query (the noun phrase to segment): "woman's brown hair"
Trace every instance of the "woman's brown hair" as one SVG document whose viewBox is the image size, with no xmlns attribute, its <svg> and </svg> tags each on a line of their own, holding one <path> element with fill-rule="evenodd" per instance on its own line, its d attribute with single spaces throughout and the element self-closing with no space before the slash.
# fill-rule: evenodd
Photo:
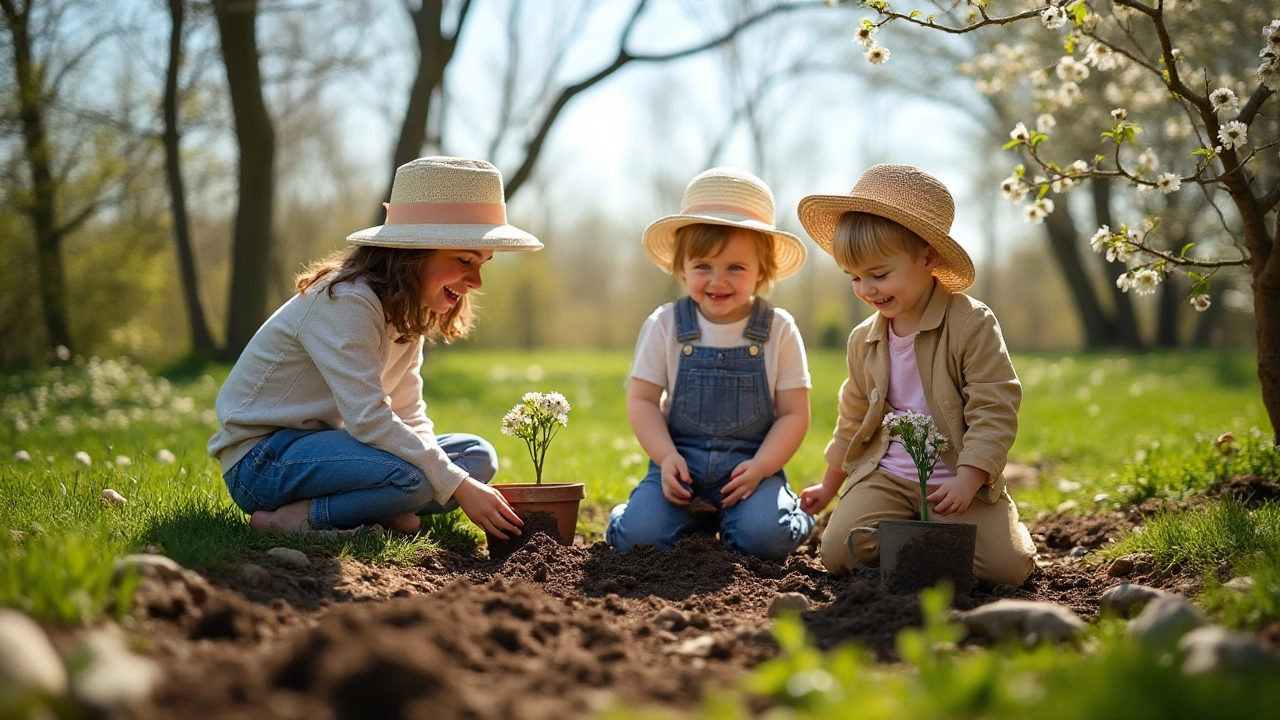
<svg viewBox="0 0 1280 720">
<path fill-rule="evenodd" d="M 330 280 L 327 289 L 332 298 L 334 284 L 364 278 L 382 303 L 385 319 L 401 333 L 396 343 L 408 343 L 422 336 L 429 340 L 438 334 L 446 343 L 468 335 L 474 323 L 474 313 L 469 294 L 465 294 L 446 314 L 437 314 L 424 304 L 421 285 L 422 267 L 437 250 L 433 249 L 413 249 L 372 246 L 358 246 L 353 249 L 338 251 L 325 258 L 314 262 L 296 277 L 295 284 L 299 293 L 305 292 L 325 280 Z"/>
</svg>

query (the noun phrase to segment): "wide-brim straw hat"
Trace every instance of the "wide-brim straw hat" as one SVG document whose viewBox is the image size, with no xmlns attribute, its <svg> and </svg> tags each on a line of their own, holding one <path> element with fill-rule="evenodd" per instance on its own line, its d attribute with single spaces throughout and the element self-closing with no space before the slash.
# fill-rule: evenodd
<svg viewBox="0 0 1280 720">
<path fill-rule="evenodd" d="M 764 182 L 750 173 L 735 168 L 717 167 L 703 172 L 693 178 L 687 187 L 678 214 L 666 216 L 654 222 L 643 233 L 642 244 L 648 257 L 664 271 L 670 272 L 676 244 L 676 232 L 679 228 L 694 224 L 707 224 L 741 228 L 758 231 L 770 237 L 773 243 L 776 267 L 775 280 L 780 280 L 794 274 L 805 263 L 806 249 L 799 237 L 776 228 L 773 193 Z"/>
<path fill-rule="evenodd" d="M 943 183 L 935 177 L 913 166 L 880 164 L 866 170 L 848 195 L 811 195 L 802 199 L 797 207 L 800 221 L 813 240 L 827 253 L 832 254 L 833 235 L 841 216 L 849 212 L 864 212 L 884 217 L 900 224 L 918 235 L 937 250 L 941 259 L 933 274 L 945 288 L 953 292 L 959 292 L 972 286 L 975 276 L 974 265 L 969 255 L 949 234 L 955 213 L 954 199 Z"/>
<path fill-rule="evenodd" d="M 383 203 L 387 213 L 386 224 L 358 231 L 346 237 L 349 244 L 402 248 L 433 248 L 488 249 L 496 251 L 537 251 L 544 245 L 530 233 L 508 224 L 502 178 L 497 168 L 488 162 L 455 157 L 423 157 L 397 167 L 389 203 Z"/>
</svg>

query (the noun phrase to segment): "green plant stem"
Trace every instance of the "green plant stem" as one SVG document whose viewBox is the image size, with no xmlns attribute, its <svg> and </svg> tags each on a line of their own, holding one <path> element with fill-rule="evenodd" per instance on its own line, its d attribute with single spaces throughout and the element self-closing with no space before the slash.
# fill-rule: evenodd
<svg viewBox="0 0 1280 720">
<path fill-rule="evenodd" d="M 926 499 L 927 495 L 927 478 L 931 475 L 931 471 L 926 471 L 918 466 L 921 507 L 920 516 L 922 522 L 929 522 L 929 511 L 928 504 Z"/>
</svg>

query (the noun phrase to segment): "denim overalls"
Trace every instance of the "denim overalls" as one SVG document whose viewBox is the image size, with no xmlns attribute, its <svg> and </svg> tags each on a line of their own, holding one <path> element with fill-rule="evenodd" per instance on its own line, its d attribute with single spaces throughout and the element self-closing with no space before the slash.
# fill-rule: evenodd
<svg viewBox="0 0 1280 720">
<path fill-rule="evenodd" d="M 689 344 L 701 336 L 695 303 L 687 295 L 675 304 L 675 340 L 682 345 L 675 386 L 671 393 L 667 424 L 676 449 L 688 464 L 693 495 L 710 501 L 719 511 L 712 515 L 695 515 L 669 501 L 662 495 L 660 466 L 651 459 L 648 473 L 632 493 L 628 503 L 614 507 L 606 534 L 607 542 L 624 552 L 634 545 L 651 544 L 668 551 L 685 534 L 719 531 L 722 543 L 732 550 L 780 562 L 812 531 L 814 519 L 801 511 L 782 471 L 762 481 L 751 496 L 726 509 L 721 503 L 721 491 L 737 465 L 754 457 L 776 418 L 770 395 L 763 346 L 769 336 L 775 309 L 768 301 L 758 297 L 743 335 L 751 344 L 732 348 L 700 347 Z"/>
</svg>

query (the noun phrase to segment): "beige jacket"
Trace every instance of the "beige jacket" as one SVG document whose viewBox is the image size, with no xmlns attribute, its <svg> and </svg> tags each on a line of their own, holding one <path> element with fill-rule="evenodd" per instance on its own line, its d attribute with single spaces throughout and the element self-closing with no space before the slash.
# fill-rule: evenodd
<svg viewBox="0 0 1280 720">
<path fill-rule="evenodd" d="M 950 441 L 940 459 L 953 469 L 966 464 L 990 473 L 991 479 L 975 496 L 988 503 L 994 503 L 1004 491 L 1003 470 L 1016 435 L 1021 386 L 1013 368 L 997 320 L 986 305 L 961 293 L 952 294 L 936 284 L 921 320 L 915 343 L 916 358 L 930 412 L 940 432 Z M 848 378 L 840 389 L 838 424 L 824 454 L 829 466 L 850 473 L 841 494 L 875 470 L 888 447 L 889 437 L 880 425 L 888 409 L 885 400 L 890 360 L 886 321 L 878 312 L 855 328 L 848 339 Z"/>
<path fill-rule="evenodd" d="M 393 454 L 421 469 L 435 492 L 435 499 L 443 505 L 468 474 L 452 462 L 436 441 L 422 394 L 423 338 L 396 344 L 397 331 L 386 322 L 381 301 L 364 280 L 339 283 L 330 298 L 327 280 L 288 301 L 258 330 L 236 363 L 216 398 L 216 411 L 221 428 L 208 443 L 208 453 L 218 458 L 224 474 L 264 437 L 281 428 L 309 430 L 345 429 L 357 441 Z"/>
</svg>

